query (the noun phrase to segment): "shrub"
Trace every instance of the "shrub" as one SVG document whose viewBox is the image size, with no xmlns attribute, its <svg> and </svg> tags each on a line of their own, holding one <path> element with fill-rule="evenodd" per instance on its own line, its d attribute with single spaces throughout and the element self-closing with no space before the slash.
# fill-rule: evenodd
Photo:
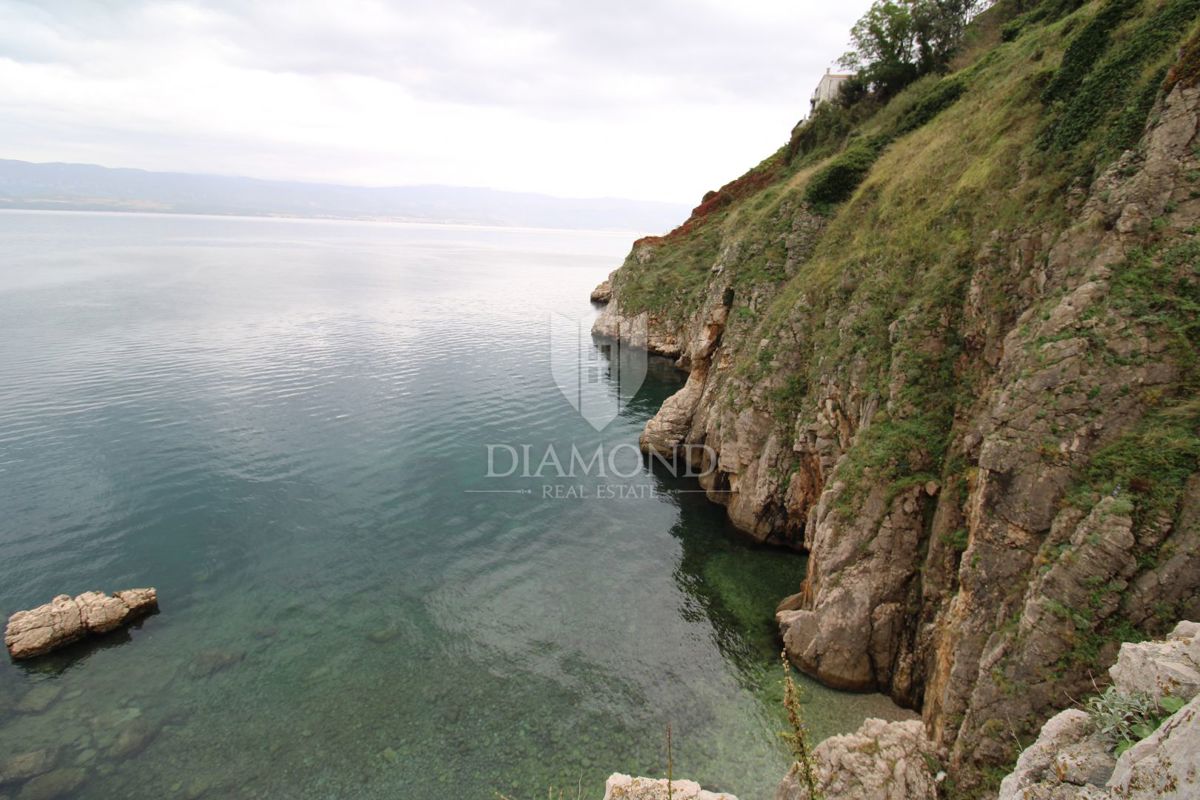
<svg viewBox="0 0 1200 800">
<path fill-rule="evenodd" d="M 825 207 L 839 203 L 849 198 L 868 173 L 878 156 L 879 147 L 871 142 L 861 141 L 853 144 L 812 177 L 805 191 L 805 199 L 814 206 Z"/>
<path fill-rule="evenodd" d="M 894 136 L 901 136 L 923 126 L 956 101 L 966 89 L 964 82 L 958 79 L 948 78 L 940 81 L 932 89 L 909 108 L 898 120 Z"/>
<path fill-rule="evenodd" d="M 1086 708 L 1098 733 L 1114 747 L 1119 754 L 1137 742 L 1153 734 L 1165 719 L 1182 708 L 1184 703 L 1180 698 L 1165 696 L 1157 701 L 1151 696 L 1141 693 L 1124 694 L 1111 685 L 1102 693 L 1087 700 Z"/>
<path fill-rule="evenodd" d="M 787 742 L 792 753 L 801 780 L 810 800 L 824 800 L 817 781 L 815 760 L 812 754 L 812 748 L 807 727 L 804 722 L 800 704 L 800 693 L 792 677 L 790 664 L 785 651 L 780 654 L 785 675 L 784 682 L 784 704 L 789 723 L 790 731 L 781 734 Z"/>
<path fill-rule="evenodd" d="M 790 163 L 798 157 L 808 156 L 823 149 L 840 146 L 853 127 L 849 112 L 839 104 L 825 103 L 818 107 L 810 117 L 794 129 L 786 151 L 786 161 Z"/>
</svg>

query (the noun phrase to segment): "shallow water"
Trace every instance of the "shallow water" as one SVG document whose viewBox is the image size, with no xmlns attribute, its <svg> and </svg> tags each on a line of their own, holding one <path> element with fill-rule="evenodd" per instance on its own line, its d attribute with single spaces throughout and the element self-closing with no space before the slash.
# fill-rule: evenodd
<svg viewBox="0 0 1200 800">
<path fill-rule="evenodd" d="M 64 593 L 155 585 L 163 611 L 133 629 L 35 661 L 0 666 L 0 755 L 53 748 L 57 768 L 84 771 L 77 797 L 491 798 L 497 791 L 524 800 L 563 786 L 596 798 L 609 772 L 664 773 L 664 729 L 673 726 L 675 772 L 752 800 L 767 796 L 788 762 L 776 732 L 782 728 L 773 605 L 800 585 L 804 562 L 798 555 L 747 545 L 688 481 L 646 474 L 565 481 L 486 477 L 489 443 L 609 449 L 627 475 L 640 427 L 682 378 L 668 363 L 652 359 L 647 379 L 617 419 L 599 433 L 572 408 L 550 377 L 548 313 L 589 319 L 587 293 L 628 250 L 628 235 L 357 223 L 86 214 L 0 213 L 0 609 L 6 614 Z M 807 717 L 817 737 L 854 729 L 865 715 L 902 715 L 881 697 L 838 694 L 808 683 Z M 624 488 L 632 496 L 546 499 L 546 485 Z"/>
</svg>

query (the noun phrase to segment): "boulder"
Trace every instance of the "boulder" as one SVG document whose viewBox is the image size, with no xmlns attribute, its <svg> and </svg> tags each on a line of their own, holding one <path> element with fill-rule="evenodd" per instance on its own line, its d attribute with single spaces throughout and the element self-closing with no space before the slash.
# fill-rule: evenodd
<svg viewBox="0 0 1200 800">
<path fill-rule="evenodd" d="M 18 611 L 9 617 L 5 635 L 5 643 L 12 659 L 25 659 L 45 654 L 90 635 L 106 633 L 137 619 L 157 609 L 156 589 L 150 588 L 120 591 L 111 596 L 91 590 L 73 598 L 67 595 L 58 595 L 51 602 L 27 611 Z"/>
<path fill-rule="evenodd" d="M 1157 699 L 1167 694 L 1188 701 L 1200 693 L 1200 637 L 1196 634 L 1200 626 L 1190 622 L 1182 622 L 1166 640 L 1123 644 L 1120 649 L 1117 662 L 1108 670 L 1114 684 L 1121 692 L 1128 694 L 1140 693 L 1149 695 Z"/>
<path fill-rule="evenodd" d="M 1058 783 L 1058 778 L 1055 768 L 1056 755 L 1087 740 L 1094 728 L 1088 713 L 1079 709 L 1067 709 L 1054 716 L 1044 725 L 1036 742 L 1021 753 L 1014 769 L 1002 782 L 999 792 L 999 800 L 1018 800 L 1027 797 L 1044 783 Z"/>
<path fill-rule="evenodd" d="M 878 719 L 867 719 L 855 734 L 830 737 L 813 749 L 815 778 L 822 797 L 840 800 L 937 800 L 937 780 L 929 767 L 935 760 L 935 745 L 925 736 L 923 724 L 918 719 L 892 723 Z M 777 789 L 776 800 L 812 800 L 807 787 L 800 777 L 798 767 L 794 765 Z"/>
<path fill-rule="evenodd" d="M 652 779 L 615 773 L 607 779 L 604 800 L 738 800 L 735 796 L 724 793 L 715 793 L 703 789 L 695 782 L 688 780 L 671 780 L 669 789 L 667 779 Z"/>
</svg>

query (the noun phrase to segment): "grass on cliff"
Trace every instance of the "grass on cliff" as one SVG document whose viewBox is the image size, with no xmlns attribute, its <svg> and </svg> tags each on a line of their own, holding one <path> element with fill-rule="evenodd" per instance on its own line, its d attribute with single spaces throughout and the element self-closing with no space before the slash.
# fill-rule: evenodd
<svg viewBox="0 0 1200 800">
<path fill-rule="evenodd" d="M 1113 268 L 1109 304 L 1115 312 L 1147 331 L 1159 347 L 1167 352 L 1179 373 L 1170 394 L 1157 389 L 1144 390 L 1141 399 L 1149 410 L 1139 422 L 1095 454 L 1068 495 L 1069 502 L 1089 510 L 1100 497 L 1111 494 L 1130 498 L 1136 529 L 1154 523 L 1164 515 L 1175 516 L 1190 476 L 1200 471 L 1200 235 L 1192 233 L 1181 239 L 1136 251 Z"/>
<path fill-rule="evenodd" d="M 785 428 L 814 414 L 807 392 L 831 376 L 894 402 L 860 437 L 843 472 L 853 485 L 865 474 L 895 482 L 940 477 L 956 409 L 970 402 L 973 376 L 954 328 L 973 280 L 998 318 L 1013 316 L 1012 276 L 979 268 L 996 231 L 1063 228 L 1071 215 L 1062 200 L 1077 181 L 1089 178 L 1138 136 L 1187 24 L 1200 10 L 1200 0 L 1095 0 L 1089 3 L 1045 2 L 1018 16 L 1015 4 L 1000 3 L 978 22 L 977 51 L 960 58 L 958 72 L 919 80 L 882 108 L 825 109 L 752 174 L 772 176 L 678 238 L 662 241 L 646 264 L 629 262 L 623 270 L 622 301 L 629 310 L 650 310 L 679 320 L 695 309 L 719 259 L 727 282 L 738 289 L 732 322 L 746 328 L 736 367 L 749 381 L 775 384 L 766 399 Z M 811 257 L 785 271 L 787 225 L 796 209 L 809 207 L 826 217 Z M 727 402 L 746 403 L 749 396 L 734 393 Z M 797 377 L 774 377 L 781 368 Z"/>
</svg>

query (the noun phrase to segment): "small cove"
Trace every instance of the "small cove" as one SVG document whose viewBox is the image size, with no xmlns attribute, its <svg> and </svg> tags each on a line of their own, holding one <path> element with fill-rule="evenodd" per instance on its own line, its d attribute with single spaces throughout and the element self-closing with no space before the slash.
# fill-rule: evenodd
<svg viewBox="0 0 1200 800">
<path fill-rule="evenodd" d="M 665 725 L 674 727 L 674 772 L 752 800 L 767 798 L 786 767 L 773 606 L 803 579 L 803 557 L 747 543 L 706 499 L 683 483 L 645 474 L 606 480 L 626 488 L 619 498 L 566 498 L 464 491 L 527 485 L 486 480 L 488 443 L 626 448 L 683 377 L 660 358 L 618 418 L 598 432 L 569 405 L 550 378 L 547 338 L 550 314 L 588 319 L 587 293 L 628 251 L 629 235 L 364 223 L 93 214 L 0 213 L 0 474 L 0 609 L 6 615 L 64 592 L 155 585 L 163 611 L 130 631 L 23 665 L 0 664 L 0 757 L 46 747 L 60 767 L 85 773 L 77 798 L 222 797 L 361 798 L 541 797 L 550 785 L 597 791 L 610 772 L 663 773 Z M 835 693 L 807 681 L 806 716 L 816 738 L 855 729 L 865 716 L 902 716 L 884 697 Z"/>
</svg>

